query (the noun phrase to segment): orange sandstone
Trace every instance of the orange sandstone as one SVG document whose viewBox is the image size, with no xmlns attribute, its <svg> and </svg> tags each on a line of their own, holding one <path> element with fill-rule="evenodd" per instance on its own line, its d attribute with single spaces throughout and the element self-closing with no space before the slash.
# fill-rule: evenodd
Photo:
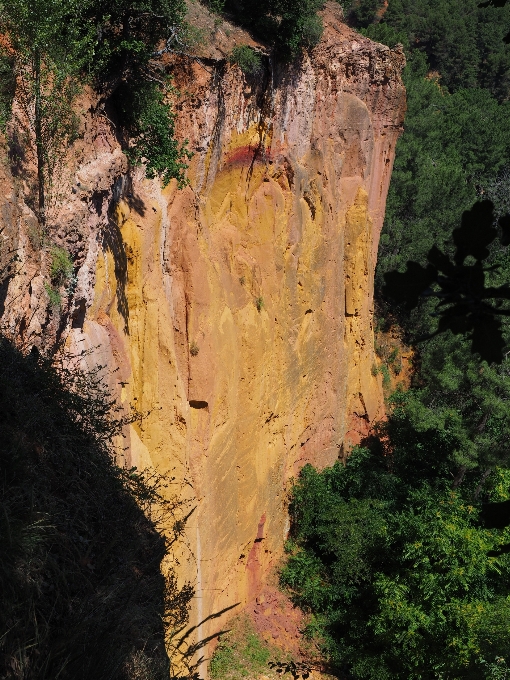
<svg viewBox="0 0 510 680">
<path fill-rule="evenodd" d="M 129 465 L 152 466 L 177 479 L 173 491 L 182 491 L 196 508 L 187 525 L 187 546 L 180 556 L 180 576 L 196 583 L 193 625 L 237 603 L 244 604 L 256 597 L 269 567 L 280 557 L 288 529 L 286 494 L 290 481 L 307 461 L 319 466 L 331 464 L 382 414 L 381 379 L 371 375 L 374 358 L 372 317 L 374 267 L 393 160 L 405 108 L 405 91 L 400 77 L 404 54 L 370 41 L 342 25 L 339 6 L 331 2 L 324 12 L 325 31 L 321 43 L 298 64 L 276 65 L 267 57 L 263 77 L 249 77 L 225 60 L 176 58 L 172 67 L 181 96 L 177 103 L 177 132 L 194 153 L 189 170 L 190 185 L 181 190 L 143 179 L 139 170 L 127 175 L 127 165 L 106 119 L 91 108 L 83 134 L 83 150 L 76 157 L 74 188 L 62 204 L 53 236 L 76 256 L 79 267 L 75 288 L 64 301 L 70 312 L 63 320 L 48 309 L 44 288 L 44 263 L 29 240 L 34 216 L 17 202 L 14 188 L 2 196 L 3 226 L 19 250 L 22 265 L 3 292 L 3 327 L 29 344 L 49 347 L 59 338 L 70 350 L 93 349 L 89 360 L 108 365 L 110 383 L 124 405 L 136 407 L 145 417 L 130 427 L 125 455 Z M 233 610 L 198 627 L 198 642 L 222 627 Z"/>
</svg>

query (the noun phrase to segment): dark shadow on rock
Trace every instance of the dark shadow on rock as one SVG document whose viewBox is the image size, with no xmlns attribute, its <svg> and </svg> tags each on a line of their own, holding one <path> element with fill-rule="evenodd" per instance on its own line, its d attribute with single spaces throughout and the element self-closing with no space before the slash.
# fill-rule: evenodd
<svg viewBox="0 0 510 680">
<path fill-rule="evenodd" d="M 14 177 L 21 177 L 25 172 L 26 156 L 23 145 L 19 137 L 18 131 L 15 130 L 8 138 L 8 155 L 11 172 Z"/>
<path fill-rule="evenodd" d="M 25 357 L 5 339 L 0 337 L 0 574 L 0 628 L 1 632 L 0 677 L 11 680 L 168 680 L 169 662 L 165 644 L 165 621 L 176 627 L 186 626 L 193 589 L 189 584 L 179 590 L 174 573 L 163 577 L 159 568 L 169 544 L 148 510 L 160 502 L 158 488 L 145 474 L 119 468 L 112 461 L 111 436 L 122 427 L 112 411 L 113 403 L 100 389 L 98 380 L 63 369 L 56 371 L 49 360 L 34 352 Z"/>
<path fill-rule="evenodd" d="M 0 286 L 0 318 L 4 316 L 5 310 L 5 304 L 8 292 L 9 284 L 11 280 L 12 276 L 7 276 L 1 281 Z"/>
<path fill-rule="evenodd" d="M 146 212 L 146 208 L 145 204 L 140 196 L 136 194 L 133 185 L 132 178 L 129 174 L 125 180 L 124 188 L 123 193 L 123 197 L 130 209 L 137 213 L 139 216 L 144 217 Z"/>
<path fill-rule="evenodd" d="M 94 208 L 98 216 L 102 215 L 104 207 L 104 203 L 108 193 L 107 191 L 97 191 L 92 194 L 91 201 L 92 205 Z"/>
<path fill-rule="evenodd" d="M 128 261 L 122 234 L 119 227 L 113 219 L 109 219 L 107 227 L 103 232 L 103 250 L 108 250 L 113 254 L 115 275 L 117 285 L 116 289 L 117 303 L 117 309 L 124 322 L 124 332 L 129 335 L 129 308 L 126 291 L 127 285 L 127 269 Z"/>
</svg>

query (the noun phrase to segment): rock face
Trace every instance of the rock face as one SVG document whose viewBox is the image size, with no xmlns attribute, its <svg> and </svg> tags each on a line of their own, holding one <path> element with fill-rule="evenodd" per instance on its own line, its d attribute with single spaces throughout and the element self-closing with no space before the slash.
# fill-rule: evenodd
<svg viewBox="0 0 510 680">
<path fill-rule="evenodd" d="M 108 366 L 110 384 L 123 404 L 135 406 L 144 417 L 130 427 L 125 454 L 128 464 L 154 467 L 176 479 L 170 490 L 183 492 L 196 508 L 188 521 L 188 546 L 179 558 L 181 575 L 196 585 L 193 625 L 228 607 L 254 599 L 268 568 L 280 557 L 287 531 L 286 488 L 303 464 L 330 465 L 367 431 L 370 423 L 382 413 L 381 385 L 371 371 L 374 361 L 372 320 L 373 272 L 395 149 L 405 110 L 405 92 L 400 77 L 404 54 L 369 41 L 343 25 L 335 2 L 324 10 L 324 40 L 298 65 L 275 65 L 265 56 L 264 73 L 248 77 L 226 60 L 176 58 L 172 70 L 181 94 L 177 102 L 177 134 L 194 152 L 184 190 L 143 179 L 139 170 L 130 174 L 107 117 L 90 109 L 76 156 L 73 192 L 67 192 L 54 221 L 53 240 L 67 248 L 75 258 L 77 277 L 62 299 L 65 316 L 50 308 L 46 287 L 49 254 L 37 244 L 37 225 L 32 212 L 16 198 L 19 186 L 3 167 L 1 216 L 4 237 L 20 256 L 2 290 L 2 327 L 25 343 L 50 348 L 59 340 L 70 351 L 93 350 L 86 360 Z M 197 628 L 199 643 L 223 625 L 226 619 L 215 618 Z"/>
</svg>

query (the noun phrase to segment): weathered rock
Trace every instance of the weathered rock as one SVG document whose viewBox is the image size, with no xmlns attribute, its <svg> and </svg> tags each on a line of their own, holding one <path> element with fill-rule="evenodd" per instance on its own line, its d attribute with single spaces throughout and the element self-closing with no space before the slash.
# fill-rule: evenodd
<svg viewBox="0 0 510 680">
<path fill-rule="evenodd" d="M 70 311 L 65 323 L 48 310 L 44 285 L 47 263 L 28 242 L 32 214 L 5 191 L 0 217 L 20 252 L 21 270 L 11 278 L 5 293 L 4 329 L 21 334 L 25 343 L 49 347 L 60 337 L 72 351 L 94 349 L 88 360 L 108 365 L 110 384 L 126 406 L 134 406 L 145 416 L 130 428 L 125 455 L 131 465 L 151 465 L 177 480 L 170 490 L 182 491 L 197 508 L 188 522 L 188 547 L 180 556 L 180 574 L 197 585 L 193 624 L 238 603 L 242 605 L 255 598 L 269 566 L 280 557 L 287 532 L 286 489 L 303 464 L 330 465 L 367 431 L 371 422 L 383 413 L 380 379 L 371 375 L 374 362 L 372 318 L 373 271 L 395 149 L 405 110 L 405 92 L 400 77 L 403 53 L 371 42 L 341 24 L 338 5 L 330 3 L 324 13 L 325 32 L 321 44 L 298 64 L 276 66 L 266 57 L 264 76 L 248 77 L 226 60 L 176 58 L 172 70 L 179 90 L 177 132 L 194 153 L 189 172 L 190 184 L 182 190 L 143 179 L 139 170 L 127 176 L 127 165 L 107 121 L 92 111 L 87 119 L 83 157 L 77 167 L 74 187 L 61 206 L 53 237 L 75 254 L 79 267 L 75 289 L 63 301 Z M 225 617 L 212 619 L 197 629 L 200 642 L 224 625 Z"/>
</svg>

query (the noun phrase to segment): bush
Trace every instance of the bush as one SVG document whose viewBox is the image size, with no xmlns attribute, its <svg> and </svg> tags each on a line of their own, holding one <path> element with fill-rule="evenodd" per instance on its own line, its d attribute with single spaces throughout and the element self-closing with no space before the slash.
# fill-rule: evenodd
<svg viewBox="0 0 510 680">
<path fill-rule="evenodd" d="M 242 45 L 234 48 L 230 56 L 230 61 L 238 65 L 245 74 L 254 75 L 260 73 L 262 70 L 262 60 L 260 55 L 252 48 L 247 45 Z"/>
<path fill-rule="evenodd" d="M 282 58 L 292 58 L 297 56 L 303 47 L 313 47 L 320 39 L 322 32 L 322 22 L 317 13 L 323 4 L 322 0 L 265 0 L 255 3 L 250 0 L 229 0 L 226 7 L 233 12 L 238 20 L 259 35 L 268 43 L 274 46 Z"/>
<path fill-rule="evenodd" d="M 50 264 L 50 275 L 52 283 L 58 286 L 63 285 L 69 281 L 73 276 L 74 266 L 69 254 L 64 248 L 54 246 L 50 251 L 50 255 L 51 259 Z"/>
<path fill-rule="evenodd" d="M 312 616 L 307 633 L 317 639 L 334 668 L 350 677 L 371 680 L 420 680 L 431 678 L 479 679 L 482 658 L 508 657 L 510 649 L 507 632 L 510 621 L 510 557 L 499 549 L 510 536 L 510 530 L 485 530 L 479 523 L 479 505 L 472 499 L 483 470 L 465 479 L 461 488 L 451 488 L 455 468 L 448 464 L 441 449 L 410 438 L 370 450 L 356 448 L 344 467 L 340 462 L 320 473 L 307 465 L 293 491 L 291 507 L 292 533 L 287 548 L 289 556 L 281 575 L 282 584 L 290 590 L 296 603 Z M 492 487 L 504 486 L 495 475 Z M 490 667 L 488 677 L 498 677 Z"/>
<path fill-rule="evenodd" d="M 52 309 L 60 309 L 62 302 L 62 298 L 60 292 L 47 283 L 44 283 L 44 288 L 48 296 L 49 300 L 49 304 Z"/>
<path fill-rule="evenodd" d="M 165 102 L 165 97 L 156 84 L 141 81 L 134 85 L 125 84 L 119 87 L 114 96 L 114 103 L 120 114 L 122 126 L 125 132 L 126 153 L 132 164 L 145 166 L 145 173 L 148 178 L 160 177 L 165 187 L 172 178 L 176 179 L 180 188 L 186 185 L 185 171 L 188 167 L 185 161 L 193 155 L 186 149 L 187 141 L 180 145 L 175 137 L 175 115 L 172 111 L 170 105 Z"/>
<path fill-rule="evenodd" d="M 98 89 L 108 94 L 117 114 L 126 153 L 133 165 L 143 165 L 148 178 L 160 177 L 166 187 L 172 178 L 177 179 L 180 188 L 185 185 L 186 160 L 192 155 L 186 148 L 186 143 L 180 146 L 175 138 L 174 122 L 175 116 L 166 98 L 170 89 L 164 79 L 164 70 L 155 56 L 172 34 L 179 36 L 180 46 L 197 40 L 199 33 L 184 22 L 186 7 L 183 0 L 141 0 L 134 4 L 128 0 L 119 0 L 106 8 L 103 0 L 87 0 L 82 15 L 84 30 L 90 30 L 90 25 L 97 26 L 98 40 L 89 56 L 88 65 L 95 78 Z M 170 40 L 166 47 L 174 50 L 179 44 Z M 221 5 L 221 0 L 211 0 L 216 8 Z M 126 20 L 130 28 L 126 32 Z"/>
</svg>

